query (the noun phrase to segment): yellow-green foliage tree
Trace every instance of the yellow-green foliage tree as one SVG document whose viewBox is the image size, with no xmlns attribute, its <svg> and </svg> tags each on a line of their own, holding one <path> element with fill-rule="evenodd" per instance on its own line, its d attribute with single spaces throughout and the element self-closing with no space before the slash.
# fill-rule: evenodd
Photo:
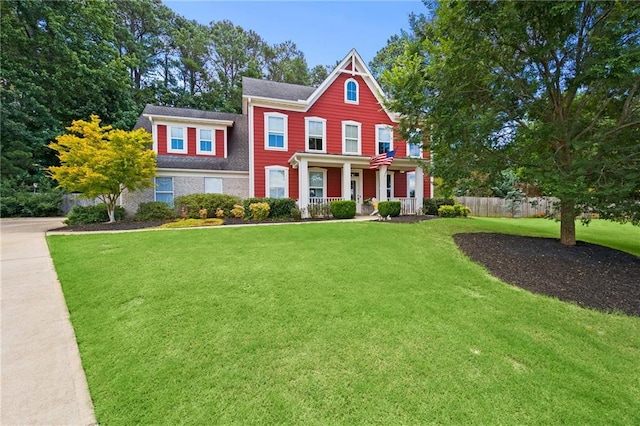
<svg viewBox="0 0 640 426">
<path fill-rule="evenodd" d="M 48 146 L 57 153 L 61 165 L 47 168 L 51 177 L 57 181 L 59 186 L 73 192 L 79 192 L 84 197 L 92 199 L 98 198 L 107 205 L 110 222 L 115 222 L 115 209 L 117 201 L 124 190 L 133 191 L 153 187 L 153 178 L 156 173 L 156 155 L 151 149 L 152 139 L 151 135 L 143 129 L 128 131 L 114 129 L 110 126 L 101 126 L 99 117 L 93 114 L 90 121 L 76 120 L 66 129 L 70 132 L 60 136 Z"/>
</svg>

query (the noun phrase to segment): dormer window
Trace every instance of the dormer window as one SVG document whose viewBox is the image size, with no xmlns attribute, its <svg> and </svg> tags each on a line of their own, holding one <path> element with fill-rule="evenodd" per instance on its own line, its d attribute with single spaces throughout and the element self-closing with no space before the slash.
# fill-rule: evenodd
<svg viewBox="0 0 640 426">
<path fill-rule="evenodd" d="M 358 104 L 359 100 L 359 89 L 358 84 L 356 80 L 352 78 L 345 81 L 345 103 Z"/>
</svg>

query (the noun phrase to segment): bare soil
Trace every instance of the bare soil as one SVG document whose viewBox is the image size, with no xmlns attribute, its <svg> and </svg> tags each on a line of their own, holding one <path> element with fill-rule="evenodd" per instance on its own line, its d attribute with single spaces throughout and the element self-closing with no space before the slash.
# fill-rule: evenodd
<svg viewBox="0 0 640 426">
<path fill-rule="evenodd" d="M 454 240 L 461 250 L 474 261 L 483 265 L 495 276 L 508 283 L 533 292 L 555 297 L 561 300 L 575 303 L 582 307 L 591 308 L 607 312 L 622 312 L 634 316 L 640 316 L 640 258 L 630 254 L 610 248 L 580 241 L 573 247 L 562 245 L 558 239 L 528 237 L 490 233 L 454 234 Z"/>
</svg>

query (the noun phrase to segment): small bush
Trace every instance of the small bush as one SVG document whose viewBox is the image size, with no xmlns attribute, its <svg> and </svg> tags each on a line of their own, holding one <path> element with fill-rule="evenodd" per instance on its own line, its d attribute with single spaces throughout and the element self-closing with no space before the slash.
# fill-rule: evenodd
<svg viewBox="0 0 640 426">
<path fill-rule="evenodd" d="M 356 205 L 355 201 L 349 200 L 343 200 L 339 201 L 332 201 L 330 204 L 330 211 L 333 217 L 340 219 L 349 219 L 355 217 L 356 211 Z"/>
<path fill-rule="evenodd" d="M 291 210 L 296 207 L 296 201 L 290 198 L 249 198 L 244 200 L 243 205 L 246 213 L 250 213 L 249 205 L 257 203 L 267 203 L 270 208 L 269 218 L 291 218 Z"/>
<path fill-rule="evenodd" d="M 308 206 L 308 212 L 310 217 L 315 219 L 321 217 L 326 218 L 330 217 L 331 211 L 331 207 L 330 203 L 325 203 L 321 204 L 313 204 Z"/>
<path fill-rule="evenodd" d="M 453 205 L 443 205 L 439 207 L 438 212 L 438 216 L 448 218 L 455 217 L 467 217 L 470 212 L 469 208 L 463 205 L 459 204 L 455 204 Z"/>
<path fill-rule="evenodd" d="M 146 221 L 167 220 L 174 219 L 176 216 L 175 211 L 167 204 L 163 202 L 154 201 L 150 202 L 140 203 L 134 217 L 134 221 Z"/>
<path fill-rule="evenodd" d="M 423 213 L 426 215 L 438 215 L 439 208 L 443 205 L 448 205 L 452 206 L 455 204 L 455 200 L 451 198 L 425 198 L 423 201 Z"/>
<path fill-rule="evenodd" d="M 102 203 L 92 206 L 76 206 L 72 209 L 64 223 L 68 225 L 99 223 L 109 222 L 109 218 L 106 204 Z M 120 221 L 124 219 L 125 215 L 124 207 L 118 206 L 115 209 L 115 217 L 116 221 Z"/>
<path fill-rule="evenodd" d="M 204 208 L 203 208 L 198 211 L 199 218 L 203 220 L 207 218 L 208 216 L 208 209 Z"/>
<path fill-rule="evenodd" d="M 173 204 L 181 211 L 184 209 L 186 210 L 186 217 L 191 218 L 200 218 L 199 210 L 206 209 L 208 217 L 212 217 L 219 208 L 225 211 L 230 212 L 235 204 L 240 204 L 241 202 L 239 197 L 223 194 L 199 193 L 176 197 Z"/>
<path fill-rule="evenodd" d="M 261 221 L 267 219 L 269 216 L 270 208 L 268 203 L 264 202 L 260 203 L 254 203 L 250 204 L 249 209 L 251 213 L 251 218 L 256 221 Z"/>
<path fill-rule="evenodd" d="M 235 205 L 234 206 L 232 210 L 231 208 L 231 213 L 234 218 L 242 219 L 245 215 L 245 210 L 243 206 L 238 204 L 237 204 Z"/>
<path fill-rule="evenodd" d="M 382 201 L 384 202 L 379 202 L 378 207 L 378 212 L 380 216 L 385 217 L 391 216 L 392 217 L 396 217 L 400 215 L 401 209 L 401 202 L 397 201 Z"/>
<path fill-rule="evenodd" d="M 302 217 L 302 210 L 297 207 L 295 207 L 291 209 L 291 218 L 295 219 L 296 220 L 300 220 Z"/>
<path fill-rule="evenodd" d="M 220 218 L 221 219 L 225 217 L 225 211 L 221 208 L 217 208 L 215 214 L 216 218 Z"/>
</svg>

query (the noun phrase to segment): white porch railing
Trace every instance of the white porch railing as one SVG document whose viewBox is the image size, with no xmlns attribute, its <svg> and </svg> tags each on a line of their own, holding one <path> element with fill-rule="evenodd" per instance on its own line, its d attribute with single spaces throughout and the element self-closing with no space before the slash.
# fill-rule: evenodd
<svg viewBox="0 0 640 426">
<path fill-rule="evenodd" d="M 330 217 L 330 205 L 332 201 L 338 201 L 344 199 L 341 197 L 309 197 L 309 203 L 307 208 L 309 216 L 313 218 L 320 217 Z"/>
<path fill-rule="evenodd" d="M 401 210 L 400 215 L 415 215 L 419 213 L 419 209 L 423 206 L 418 206 L 417 199 L 415 198 L 392 198 L 388 201 L 399 201 L 401 204 Z"/>
</svg>

